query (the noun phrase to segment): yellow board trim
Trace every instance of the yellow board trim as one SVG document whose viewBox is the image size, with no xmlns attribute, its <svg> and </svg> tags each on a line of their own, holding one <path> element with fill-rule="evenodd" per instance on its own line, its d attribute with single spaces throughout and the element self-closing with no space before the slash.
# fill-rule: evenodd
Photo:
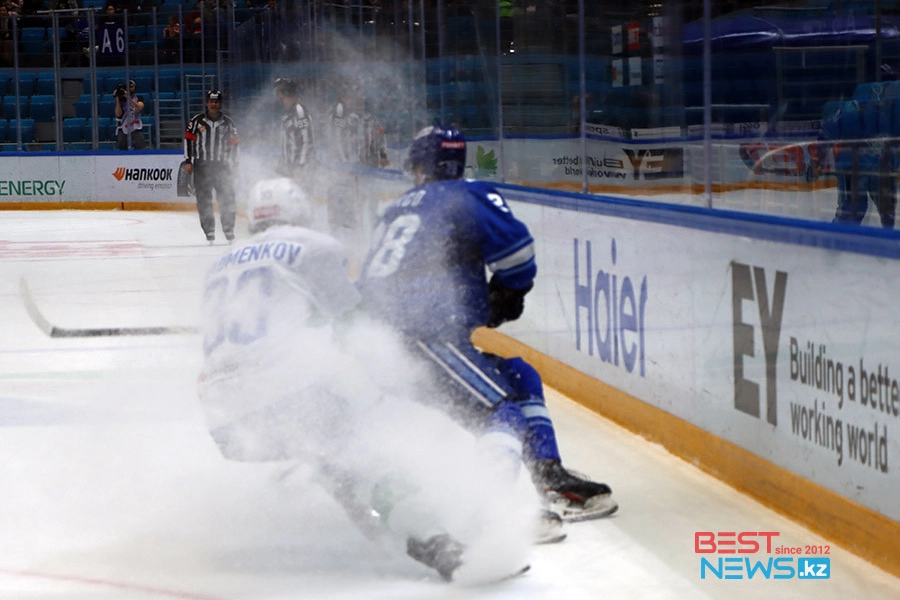
<svg viewBox="0 0 900 600">
<path fill-rule="evenodd" d="M 900 524 L 880 514 L 757 456 L 692 424 L 610 386 L 499 332 L 482 328 L 473 335 L 474 343 L 485 350 L 505 357 L 520 356 L 538 370 L 546 384 L 577 402 L 652 442 L 663 445 L 667 450 L 760 502 L 892 574 L 900 578 Z"/>
</svg>

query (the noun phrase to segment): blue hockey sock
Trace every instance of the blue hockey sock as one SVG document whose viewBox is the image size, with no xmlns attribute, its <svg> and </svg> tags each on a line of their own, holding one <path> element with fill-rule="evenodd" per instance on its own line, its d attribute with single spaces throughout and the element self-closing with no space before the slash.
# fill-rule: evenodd
<svg viewBox="0 0 900 600">
<path fill-rule="evenodd" d="M 526 444 L 525 451 L 525 457 L 528 462 L 546 460 L 560 460 L 560 455 L 553 425 L 543 397 L 543 385 L 539 374 L 534 368 L 521 358 L 511 358 L 503 361 L 502 368 L 522 400 L 517 402 L 526 420 L 527 431 L 525 437 Z"/>
<path fill-rule="evenodd" d="M 560 454 L 553 424 L 543 398 L 539 397 L 531 397 L 518 403 L 525 417 L 527 426 L 525 456 L 527 461 L 560 460 Z"/>
</svg>

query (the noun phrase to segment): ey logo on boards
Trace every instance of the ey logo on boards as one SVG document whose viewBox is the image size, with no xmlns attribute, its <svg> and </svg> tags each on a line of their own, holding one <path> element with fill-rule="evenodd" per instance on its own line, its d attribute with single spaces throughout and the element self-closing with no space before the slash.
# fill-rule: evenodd
<svg viewBox="0 0 900 600">
<path fill-rule="evenodd" d="M 771 425 L 777 425 L 777 359 L 788 277 L 784 271 L 776 271 L 773 279 L 768 280 L 765 268 L 747 265 L 733 261 L 731 265 L 732 281 L 732 304 L 734 403 L 736 409 L 761 419 L 762 389 L 765 394 L 765 418 Z M 765 375 L 763 380 L 752 380 L 745 375 L 745 359 L 757 356 L 757 328 L 760 334 L 765 365 Z M 748 311 L 744 312 L 747 307 L 756 307 Z"/>
</svg>

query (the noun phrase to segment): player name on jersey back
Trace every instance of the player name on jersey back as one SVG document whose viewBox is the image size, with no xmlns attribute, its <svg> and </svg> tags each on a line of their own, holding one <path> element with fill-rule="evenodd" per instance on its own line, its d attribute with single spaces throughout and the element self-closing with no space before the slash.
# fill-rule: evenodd
<svg viewBox="0 0 900 600">
<path fill-rule="evenodd" d="M 281 241 L 273 241 L 244 246 L 233 251 L 221 258 L 212 268 L 210 272 L 218 272 L 234 264 L 241 264 L 260 261 L 282 261 L 292 266 L 303 249 L 303 245 L 295 242 Z"/>
</svg>

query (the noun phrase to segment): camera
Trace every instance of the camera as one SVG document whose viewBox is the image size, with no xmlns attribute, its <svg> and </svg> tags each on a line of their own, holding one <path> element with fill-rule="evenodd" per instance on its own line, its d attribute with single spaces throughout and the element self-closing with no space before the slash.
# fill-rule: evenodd
<svg viewBox="0 0 900 600">
<path fill-rule="evenodd" d="M 125 84 L 118 84 L 113 93 L 116 98 L 120 100 L 124 100 L 127 96 L 127 89 Z"/>
</svg>

